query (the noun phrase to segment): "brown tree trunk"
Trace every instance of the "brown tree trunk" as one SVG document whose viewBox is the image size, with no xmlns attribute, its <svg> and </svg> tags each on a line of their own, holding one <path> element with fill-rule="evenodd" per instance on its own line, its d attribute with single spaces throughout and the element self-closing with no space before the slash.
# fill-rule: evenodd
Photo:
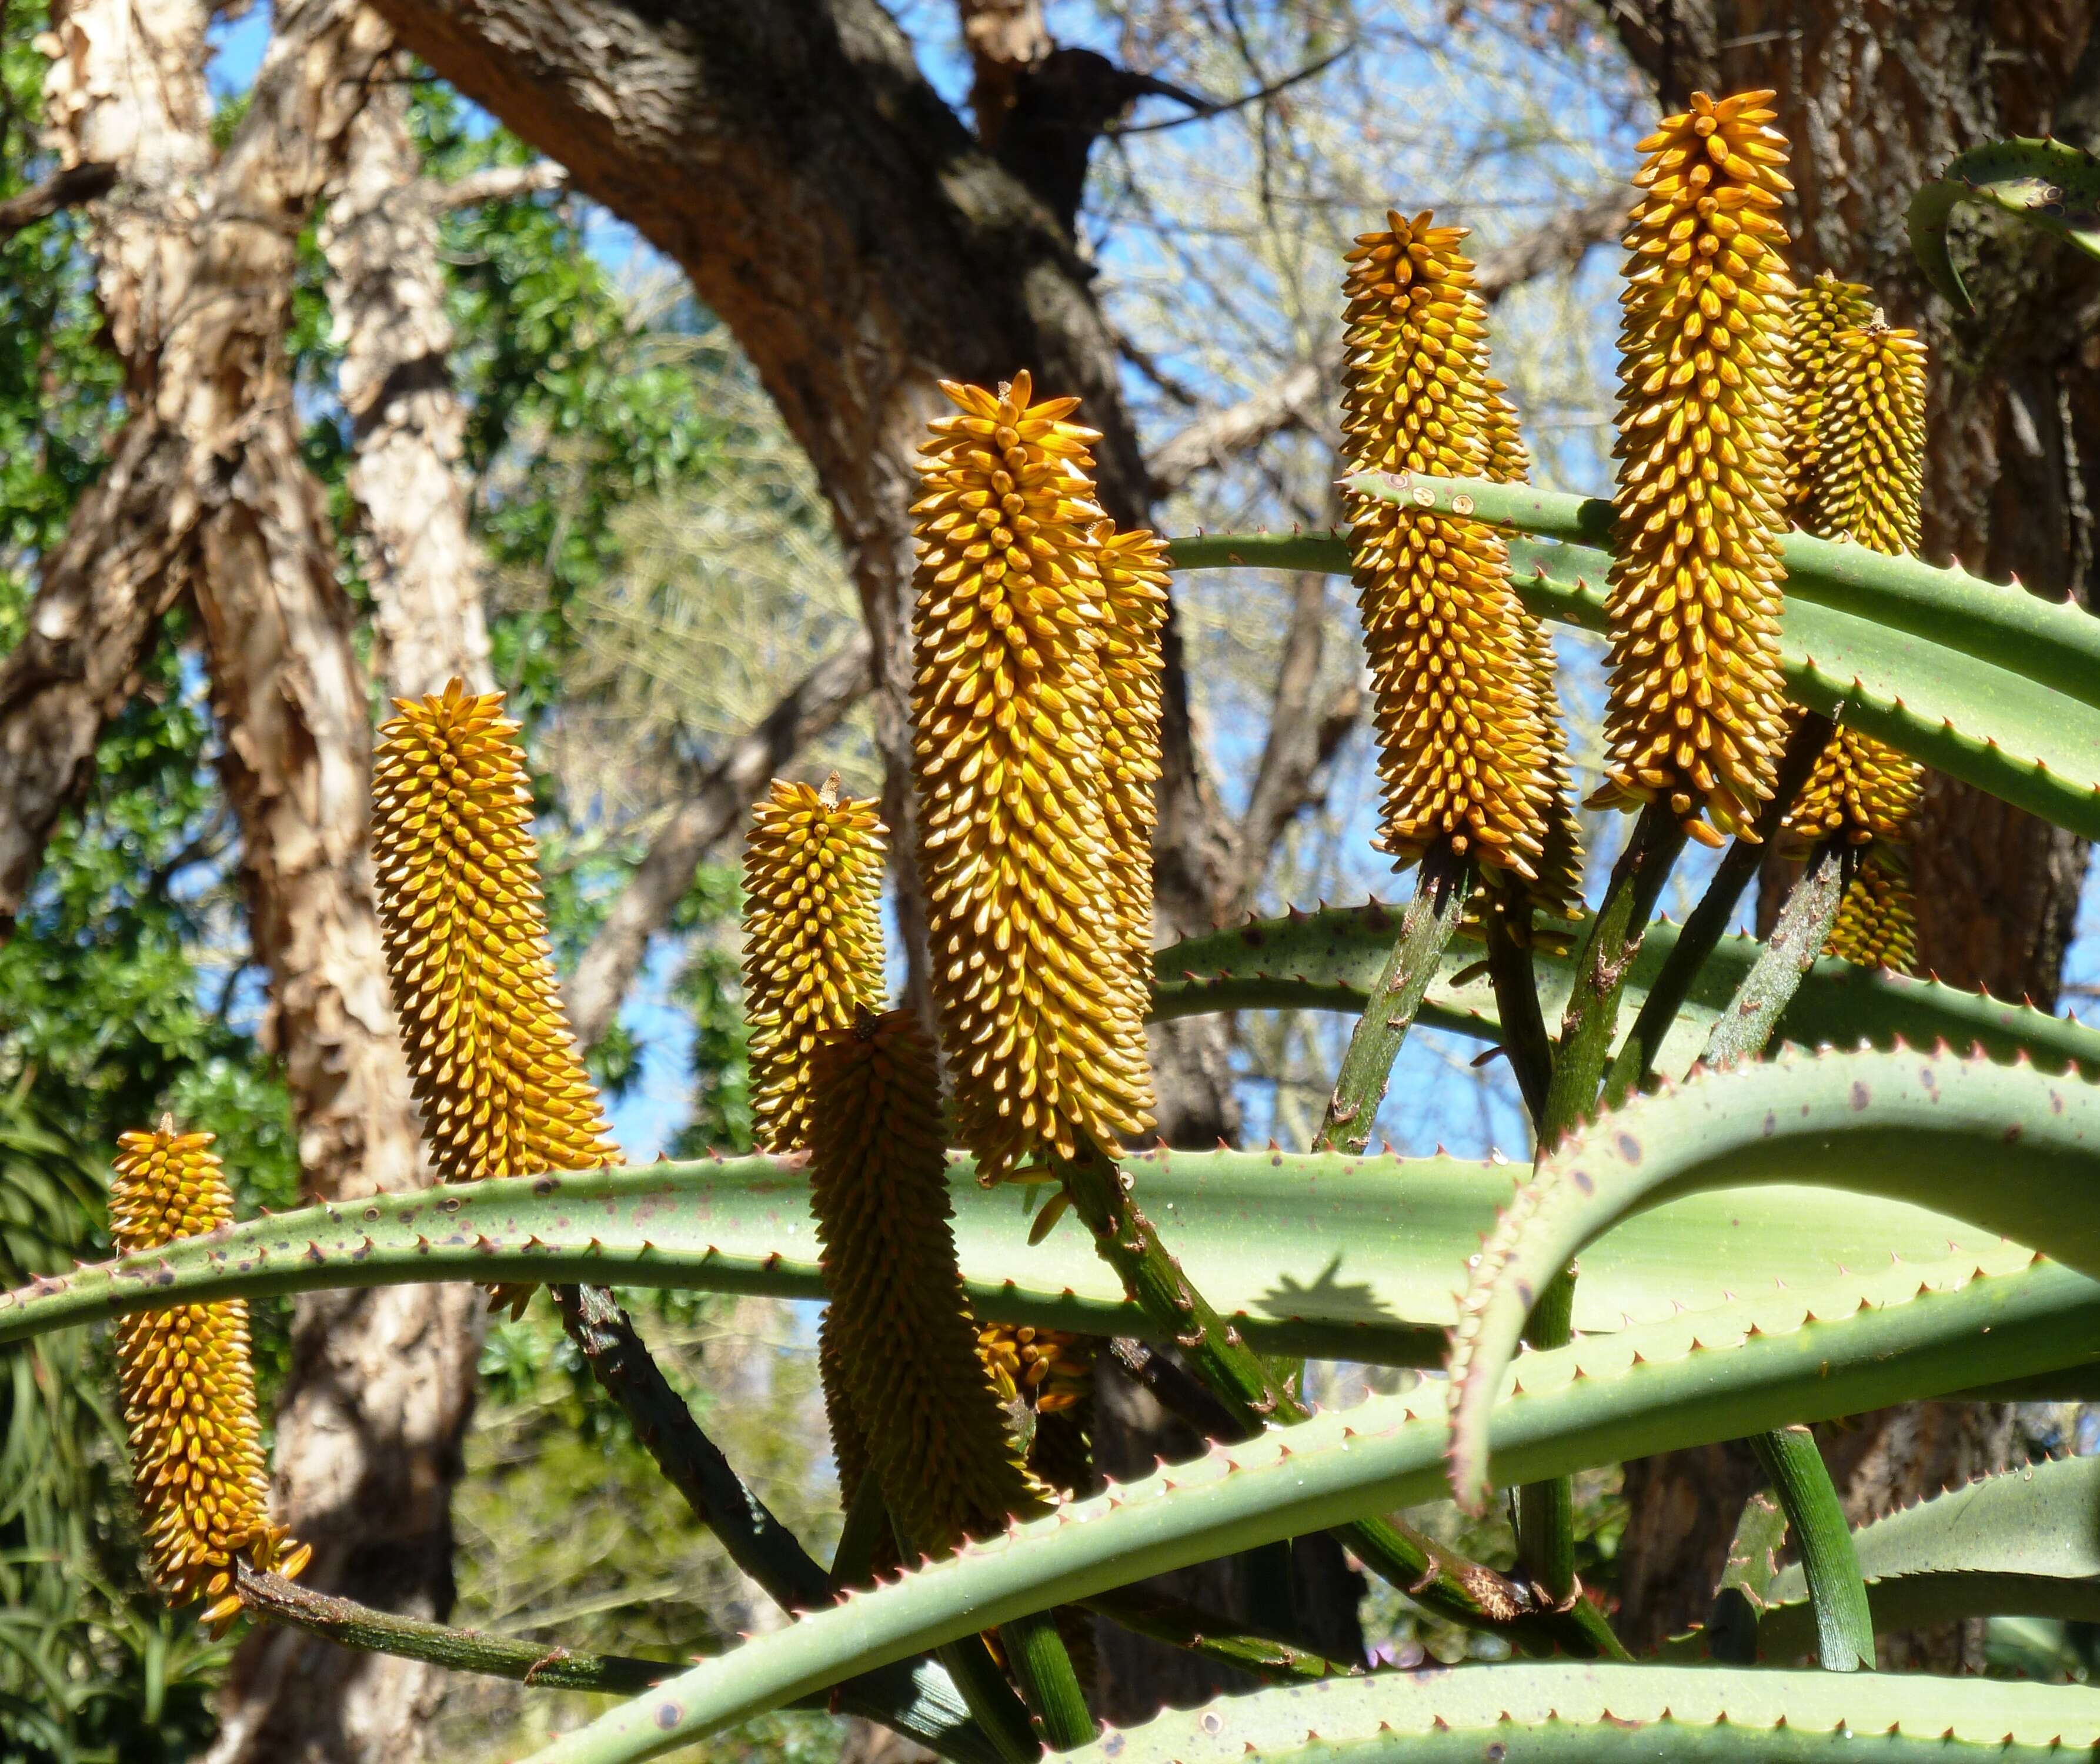
<svg viewBox="0 0 2100 1764">
<path fill-rule="evenodd" d="M 2090 146 L 2100 119 L 2100 46 L 2085 0 L 1979 5 L 1951 0 L 1631 0 L 1611 12 L 1628 50 L 1672 108 L 1692 89 L 1776 88 L 1779 126 L 1794 143 L 1796 266 L 1804 276 L 1825 269 L 1874 288 L 1894 323 L 1917 325 L 1932 348 L 1925 555 L 2094 604 L 2094 501 L 2100 482 L 2100 364 L 2089 347 L 2100 314 L 2100 274 L 2093 264 L 2033 232 L 1988 229 L 1970 284 L 1979 312 L 1960 319 L 1929 291 L 1912 262 L 1904 227 L 1910 196 L 1961 148 L 2002 135 L 2054 134 Z M 1923 963 L 1952 984 L 2054 1003 L 2086 864 L 2082 841 L 1936 774 L 1930 782 L 1914 852 Z M 1756 1473 L 1723 1448 L 1629 1466 L 1621 1629 L 1637 1646 L 1704 1615 L 1736 1513 Z M 1868 1417 L 1827 1444 L 1855 1517 L 1880 1512 L 2003 1461 L 2014 1442 L 2006 1413 L 1981 1405 L 1934 1405 Z M 1890 1663 L 1975 1664 L 1975 1637 L 1938 1636 L 1884 1643 Z"/>
<path fill-rule="evenodd" d="M 97 290 L 126 373 L 130 412 L 112 470 L 84 501 L 40 591 L 32 628 L 66 637 L 48 653 L 10 658 L 9 680 L 30 678 L 49 659 L 38 717 L 8 718 L 7 734 L 50 727 L 62 740 L 44 759 L 46 784 L 84 768 L 161 604 L 184 591 L 194 598 L 206 635 L 227 789 L 240 816 L 252 937 L 271 981 L 263 1036 L 284 1063 L 310 1191 L 338 1198 L 422 1180 L 416 1120 L 386 991 L 364 856 L 369 769 L 368 686 L 355 658 L 320 493 L 302 465 L 285 338 L 299 232 L 330 174 L 389 42 L 377 17 L 340 0 L 287 7 L 234 141 L 214 159 L 203 77 L 209 8 L 172 0 L 79 0 L 54 7 L 46 106 L 64 158 L 117 162 L 123 179 L 95 218 Z M 294 1329 L 295 1369 L 279 1427 L 279 1507 L 316 1551 L 313 1583 L 383 1604 L 440 1614 L 451 1590 L 447 1495 L 471 1384 L 470 1294 L 404 1289 L 302 1305 Z M 245 1649 L 218 1757 L 413 1760 L 439 1676 L 427 1668 L 272 1636 Z M 33 804 L 14 800 L 6 849 L 24 886 L 64 792 L 48 788 Z"/>
</svg>

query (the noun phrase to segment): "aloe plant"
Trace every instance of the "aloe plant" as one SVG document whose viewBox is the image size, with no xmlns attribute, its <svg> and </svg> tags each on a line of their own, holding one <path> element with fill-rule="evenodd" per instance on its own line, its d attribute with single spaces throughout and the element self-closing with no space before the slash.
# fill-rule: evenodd
<svg viewBox="0 0 2100 1764">
<path fill-rule="evenodd" d="M 1890 1403 L 2100 1389 L 2100 1031 L 2045 1012 L 1824 955 L 1904 946 L 1838 923 L 1890 897 L 1852 887 L 1903 818 L 1843 795 L 1864 734 L 2089 836 L 2100 836 L 2100 620 L 1917 558 L 1916 402 L 1873 403 L 1922 347 L 1842 287 L 1783 375 L 1778 141 L 1760 94 L 1696 100 L 1651 139 L 1633 230 L 1618 481 L 1608 501 L 1533 489 L 1456 230 L 1392 214 L 1350 260 L 1348 534 L 1157 538 L 1116 530 L 1094 503 L 1074 402 L 1013 382 L 955 389 L 926 451 L 914 730 L 920 851 L 933 907 L 933 1001 L 953 1107 L 912 1021 L 883 1008 L 876 806 L 783 783 L 760 818 L 748 938 L 765 1153 L 619 1168 L 546 963 L 514 732 L 496 699 L 452 691 L 402 709 L 382 757 L 382 890 L 397 999 L 448 1186 L 229 1224 L 183 1199 L 132 1254 L 0 1293 L 0 1347 L 82 1325 L 325 1288 L 470 1281 L 518 1305 L 541 1287 L 677 1488 L 787 1614 L 779 1627 L 689 1669 L 562 1653 L 560 1682 L 637 1695 L 541 1754 L 562 1764 L 628 1764 L 785 1703 L 836 1700 L 968 1764 L 1020 1764 L 1045 1743 L 1078 1757 L 1922 1757 L 1972 1740 L 2012 1757 L 2100 1743 L 2100 1692 L 1874 1674 L 1876 1632 L 1957 1616 L 2100 1619 L 2100 1476 L 2080 1462 L 2017 1471 L 1851 1531 L 1811 1428 Z M 1381 752 L 1383 848 L 1419 867 L 1414 902 L 1287 913 L 1149 950 L 1148 838 L 1157 770 L 1162 569 L 1261 566 L 1350 573 L 1365 617 Z M 648 1286 L 831 1299 L 822 1366 L 849 1515 L 828 1568 L 763 1507 L 658 1371 L 612 1288 Z M 1715 1625 L 1636 1662 L 1576 1572 L 1569 1476 L 1659 1450 L 1750 1438 L 1772 1485 L 1744 1515 Z M 1335 1011 L 1356 1021 L 1315 1147 L 1131 1150 L 1150 1119 L 1144 1021 L 1269 1008 Z M 1324 1528 L 1420 1604 L 1507 1643 L 1504 1664 L 1386 1673 L 1306 1647 L 1282 1611 L 1238 1619 L 1130 1589 L 1144 1577 Z M 1533 1121 L 1533 1166 L 1377 1153 L 1373 1120 L 1397 1047 L 1418 1023 L 1502 1047 Z M 190 1531 L 180 1590 L 351 1645 L 538 1682 L 531 1650 L 353 1607 L 279 1579 L 174 1481 L 152 1492 Z M 995 1325 L 1121 1338 L 1211 1440 L 1196 1459 L 1085 1496 L 1086 1347 L 1061 1346 L 1055 1400 L 990 1355 Z M 1272 1680 L 1272 1688 L 1094 1738 L 1067 1614 L 1079 1607 Z M 1542 617 L 1604 633 L 1613 656 L 1600 804 L 1639 816 L 1595 912 L 1570 915 L 1581 864 Z M 2092 168 L 2052 143 L 2009 143 L 1963 157 L 1912 213 L 1929 262 L 1958 200 L 1987 199 L 2091 242 Z M 1308 1412 L 1287 1361 L 1310 1356 L 1450 1372 L 1337 1414 Z M 1449 1495 L 1473 1510 L 1517 1489 L 1515 1558 L 1476 1561 L 1394 1515 Z M 1810 861 L 1771 945 L 1721 933 L 1767 840 L 1791 837 Z M 1683 845 L 1736 838 L 1705 900 L 1683 927 L 1652 918 Z M 1789 508 L 1857 509 L 1871 545 L 1783 531 Z"/>
</svg>

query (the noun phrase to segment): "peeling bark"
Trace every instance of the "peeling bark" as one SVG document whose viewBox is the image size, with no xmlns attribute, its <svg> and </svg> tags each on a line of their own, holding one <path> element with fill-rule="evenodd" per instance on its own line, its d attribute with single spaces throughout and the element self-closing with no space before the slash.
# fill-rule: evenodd
<svg viewBox="0 0 2100 1764">
<path fill-rule="evenodd" d="M 118 186 L 92 213 L 97 293 L 126 377 L 128 425 L 43 575 L 25 642 L 0 674 L 0 905 L 20 901 L 55 819 L 86 778 L 102 721 L 121 705 L 159 611 L 179 593 L 193 598 L 205 633 L 227 791 L 239 815 L 252 939 L 271 982 L 262 1037 L 284 1064 L 309 1192 L 336 1199 L 425 1180 L 412 1101 L 387 999 L 364 850 L 369 792 L 369 708 L 320 492 L 303 465 L 285 339 L 299 232 L 331 175 L 390 42 L 382 22 L 348 0 L 285 6 L 245 116 L 225 153 L 214 157 L 203 74 L 209 8 L 174 0 L 81 0 L 54 7 L 46 105 L 62 161 L 118 165 Z M 372 1602 L 440 1616 L 451 1599 L 448 1504 L 474 1352 L 470 1291 L 407 1290 L 304 1301 L 294 1321 L 295 1373 L 279 1427 L 279 1509 L 315 1550 L 314 1584 Z M 252 1643 L 240 1658 L 217 1759 L 417 1760 L 439 1675 L 421 1665 L 331 1650 L 309 1660 Z"/>
</svg>

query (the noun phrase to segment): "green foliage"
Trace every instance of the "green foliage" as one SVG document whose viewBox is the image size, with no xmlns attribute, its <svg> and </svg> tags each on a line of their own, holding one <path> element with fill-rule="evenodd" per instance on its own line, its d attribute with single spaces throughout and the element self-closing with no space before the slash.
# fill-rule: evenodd
<svg viewBox="0 0 2100 1764">
<path fill-rule="evenodd" d="M 2058 140 L 2018 138 L 1974 147 L 1956 156 L 1941 178 L 1923 187 L 1912 199 L 1907 218 L 1912 253 L 1930 282 L 1949 302 L 1964 312 L 1973 311 L 1972 302 L 1948 252 L 1948 227 L 1955 211 L 1965 202 L 1983 203 L 2016 217 L 2023 223 L 2066 239 L 2089 256 L 2100 256 L 2100 161 L 2090 152 Z"/>
<path fill-rule="evenodd" d="M 754 1142 L 748 1049 L 749 1034 L 742 1008 L 739 921 L 742 900 L 739 873 L 729 864 L 704 865 L 677 911 L 673 928 L 688 937 L 688 955 L 673 986 L 673 996 L 691 1017 L 695 1037 L 690 1062 L 694 1096 L 689 1121 L 673 1143 L 672 1156 L 692 1158 L 710 1151 L 748 1153 Z"/>
</svg>

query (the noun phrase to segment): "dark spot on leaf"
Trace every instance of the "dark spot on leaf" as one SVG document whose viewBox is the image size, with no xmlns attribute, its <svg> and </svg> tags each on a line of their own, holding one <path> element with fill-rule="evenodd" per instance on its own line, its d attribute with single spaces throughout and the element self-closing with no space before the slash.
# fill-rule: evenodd
<svg viewBox="0 0 2100 1764">
<path fill-rule="evenodd" d="M 376 1222 L 381 1216 L 380 1210 L 375 1206 L 368 1206 L 364 1211 L 364 1218 L 367 1222 Z"/>
<path fill-rule="evenodd" d="M 439 1210 L 448 1214 L 455 1213 L 459 1211 L 463 1203 L 460 1198 L 454 1197 L 440 1200 L 437 1204 Z"/>
<path fill-rule="evenodd" d="M 153 1277 L 153 1283 L 157 1286 L 164 1287 L 174 1284 L 176 1277 L 172 1269 L 163 1267 L 157 1272 Z"/>
<path fill-rule="evenodd" d="M 1595 1190 L 1595 1181 L 1585 1170 L 1578 1169 L 1571 1173 L 1571 1180 L 1585 1194 L 1593 1193 Z"/>
<path fill-rule="evenodd" d="M 1851 1107 L 1855 1112 L 1865 1110 L 1871 1100 L 1869 1089 L 1864 1082 L 1855 1081 L 1851 1087 L 1850 1096 Z"/>
<path fill-rule="evenodd" d="M 553 1176 L 541 1176 L 532 1184 L 532 1192 L 536 1195 L 545 1195 L 553 1193 L 559 1185 Z"/>
<path fill-rule="evenodd" d="M 1507 1755 L 1507 1749 L 1502 1742 L 1494 1742 L 1486 1746 L 1483 1755 L 1487 1764 L 1502 1764 Z"/>
<path fill-rule="evenodd" d="M 2064 1105 L 2062 1098 L 2060 1093 L 2052 1089 L 2050 1095 L 2050 1104 L 2052 1114 L 2061 1115 L 2063 1112 Z"/>
<path fill-rule="evenodd" d="M 1122 1733 L 1112 1732 L 1105 1736 L 1100 1742 L 1099 1749 L 1105 1756 L 1113 1757 L 1119 1756 L 1125 1749 L 1127 1743 L 1125 1736 Z"/>
<path fill-rule="evenodd" d="M 2017 1144 L 2023 1136 L 2023 1128 L 2022 1125 L 2016 1122 L 2007 1127 L 2003 1136 L 2004 1144 Z"/>
<path fill-rule="evenodd" d="M 1622 1131 L 1616 1136 L 1616 1147 L 1622 1158 L 1630 1165 L 1638 1166 L 1642 1160 L 1643 1153 L 1640 1143 L 1630 1132 Z"/>
<path fill-rule="evenodd" d="M 1773 1136 L 1776 1132 L 1776 1114 L 1772 1112 L 1767 1111 L 1762 1127 L 1762 1136 L 1768 1139 Z"/>
<path fill-rule="evenodd" d="M 1920 1078 L 1922 1087 L 1929 1091 L 1936 1090 L 1936 1078 L 1934 1069 L 1930 1065 L 1921 1069 Z"/>
<path fill-rule="evenodd" d="M 1515 1290 L 1522 1303 L 1529 1311 L 1534 1300 L 1533 1288 L 1527 1282 L 1520 1281 L 1516 1284 Z"/>
<path fill-rule="evenodd" d="M 674 1730 L 682 1720 L 682 1712 L 680 1705 L 673 1702 L 666 1702 L 659 1705 L 655 1718 L 657 1727 L 667 1731 Z"/>
<path fill-rule="evenodd" d="M 1265 942 L 1265 933 L 1260 928 L 1251 926 L 1242 933 L 1243 942 L 1250 946 L 1259 947 Z"/>
<path fill-rule="evenodd" d="M 1200 1718 L 1199 1724 L 1206 1733 L 1214 1735 L 1222 1732 L 1224 1724 L 1222 1717 L 1214 1711 L 1207 1711 Z"/>
</svg>

